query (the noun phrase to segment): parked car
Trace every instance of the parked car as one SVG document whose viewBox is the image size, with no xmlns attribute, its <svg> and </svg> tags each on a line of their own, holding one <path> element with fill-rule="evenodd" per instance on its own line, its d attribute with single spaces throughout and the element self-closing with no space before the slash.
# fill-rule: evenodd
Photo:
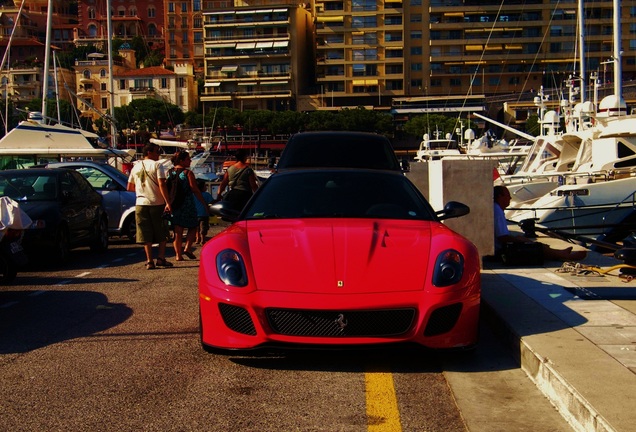
<svg viewBox="0 0 636 432">
<path fill-rule="evenodd" d="M 102 196 L 95 191 L 85 178 L 75 170 L 65 169 L 34 168 L 32 169 L 0 171 L 0 196 L 7 196 L 18 202 L 21 208 L 32 220 L 31 228 L 24 233 L 23 244 L 26 251 L 30 253 L 45 252 L 50 259 L 62 263 L 68 261 L 71 248 L 88 246 L 95 251 L 105 251 L 108 247 L 108 218 L 102 203 Z"/>
<path fill-rule="evenodd" d="M 318 131 L 314 132 L 301 132 L 291 136 L 282 152 L 276 168 L 278 172 L 285 170 L 292 169 L 322 167 L 360 168 L 390 170 L 401 171 L 401 167 L 391 143 L 387 137 L 377 134 L 365 132 L 339 131 Z"/>
<path fill-rule="evenodd" d="M 476 247 L 468 240 L 441 223 L 442 219 L 462 216 L 470 212 L 467 206 L 453 201 L 436 213 L 417 188 L 401 172 L 360 169 L 285 170 L 270 177 L 256 193 L 240 214 L 226 209 L 223 202 L 211 206 L 214 212 L 234 223 L 208 241 L 201 250 L 199 275 L 200 334 L 203 348 L 209 351 L 282 346 L 334 346 L 387 345 L 408 342 L 435 349 L 473 347 L 477 342 L 480 301 L 480 259 Z"/>
<path fill-rule="evenodd" d="M 50 163 L 47 167 L 67 168 L 74 169 L 83 175 L 93 187 L 103 198 L 103 204 L 108 215 L 109 225 L 108 229 L 109 235 L 127 237 L 129 241 L 134 242 L 136 233 L 135 210 L 136 194 L 127 190 L 128 176 L 123 173 L 116 168 L 108 164 L 89 161 Z"/>
</svg>

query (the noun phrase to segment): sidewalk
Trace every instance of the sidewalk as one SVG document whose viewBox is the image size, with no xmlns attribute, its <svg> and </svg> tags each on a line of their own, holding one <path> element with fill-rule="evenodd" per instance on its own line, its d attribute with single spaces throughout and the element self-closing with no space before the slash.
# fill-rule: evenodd
<svg viewBox="0 0 636 432">
<path fill-rule="evenodd" d="M 636 313 L 636 279 L 626 282 L 619 278 L 619 269 L 602 276 L 559 271 L 564 263 L 546 261 L 542 267 L 515 268 L 496 263 L 484 263 L 482 286 L 483 319 L 510 345 L 522 369 L 577 431 L 636 431 Z M 598 266 L 606 269 L 620 262 L 612 258 L 590 251 L 581 264 Z M 558 244 L 559 240 L 543 237 L 541 241 Z"/>
</svg>

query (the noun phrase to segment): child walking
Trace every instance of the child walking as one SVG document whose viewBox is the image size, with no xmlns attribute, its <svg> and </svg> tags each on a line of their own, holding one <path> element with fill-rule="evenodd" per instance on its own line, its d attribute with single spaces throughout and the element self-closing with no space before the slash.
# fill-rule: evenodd
<svg viewBox="0 0 636 432">
<path fill-rule="evenodd" d="M 207 205 L 213 201 L 212 195 L 206 191 L 206 184 L 204 180 L 198 179 L 197 181 L 197 185 L 201 193 L 206 204 L 205 206 L 196 199 L 195 202 L 199 223 L 196 235 L 195 242 L 196 244 L 201 245 L 205 243 L 207 234 L 209 230 L 209 213 Z"/>
</svg>

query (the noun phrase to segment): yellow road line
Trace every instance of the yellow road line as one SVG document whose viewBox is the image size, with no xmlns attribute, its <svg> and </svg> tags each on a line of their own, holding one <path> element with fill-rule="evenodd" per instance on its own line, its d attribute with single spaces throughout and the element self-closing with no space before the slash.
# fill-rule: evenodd
<svg viewBox="0 0 636 432">
<path fill-rule="evenodd" d="M 369 371 L 365 373 L 366 397 L 366 402 L 368 429 L 369 432 L 402 432 L 396 394 L 392 374 L 389 372 L 378 371 L 374 372 Z"/>
</svg>

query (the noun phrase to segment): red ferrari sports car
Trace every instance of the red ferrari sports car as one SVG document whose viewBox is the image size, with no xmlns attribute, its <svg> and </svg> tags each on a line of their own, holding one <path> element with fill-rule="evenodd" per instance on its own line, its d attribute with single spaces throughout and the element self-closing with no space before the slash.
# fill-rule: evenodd
<svg viewBox="0 0 636 432">
<path fill-rule="evenodd" d="M 477 341 L 480 300 L 480 258 L 473 243 L 440 223 L 442 219 L 466 215 L 469 208 L 453 201 L 436 213 L 416 187 L 401 172 L 357 169 L 317 169 L 281 172 L 269 178 L 238 216 L 218 204 L 216 212 L 235 223 L 207 242 L 201 252 L 199 276 L 200 332 L 202 345 L 206 350 L 245 349 L 298 346 L 318 347 L 380 345 L 408 342 L 435 349 L 473 347 Z"/>
</svg>

